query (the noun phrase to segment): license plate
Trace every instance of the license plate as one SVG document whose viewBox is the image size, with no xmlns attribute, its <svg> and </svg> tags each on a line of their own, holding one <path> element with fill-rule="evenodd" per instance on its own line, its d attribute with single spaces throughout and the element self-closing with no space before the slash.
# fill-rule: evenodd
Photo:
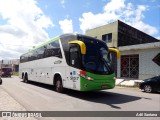
<svg viewBox="0 0 160 120">
<path fill-rule="evenodd" d="M 106 89 L 107 87 L 107 85 L 102 85 L 101 87 L 102 89 Z"/>
</svg>

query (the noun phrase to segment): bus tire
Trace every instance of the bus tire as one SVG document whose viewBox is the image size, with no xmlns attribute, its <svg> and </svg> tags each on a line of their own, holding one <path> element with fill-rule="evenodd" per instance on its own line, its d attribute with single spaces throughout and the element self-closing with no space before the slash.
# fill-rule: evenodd
<svg viewBox="0 0 160 120">
<path fill-rule="evenodd" d="M 28 83 L 28 75 L 26 73 L 23 77 L 23 82 Z"/>
<path fill-rule="evenodd" d="M 60 76 L 58 76 L 56 77 L 55 86 L 55 90 L 60 93 L 64 92 L 63 91 L 63 89 L 62 80 Z"/>
</svg>

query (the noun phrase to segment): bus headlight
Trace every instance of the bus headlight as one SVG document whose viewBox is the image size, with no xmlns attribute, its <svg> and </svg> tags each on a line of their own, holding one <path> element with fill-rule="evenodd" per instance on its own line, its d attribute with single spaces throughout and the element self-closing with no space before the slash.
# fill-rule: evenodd
<svg viewBox="0 0 160 120">
<path fill-rule="evenodd" d="M 88 80 L 94 80 L 94 79 L 88 76 L 84 77 Z"/>
<path fill-rule="evenodd" d="M 95 80 L 93 78 L 86 75 L 86 72 L 81 70 L 79 74 L 79 76 L 80 76 L 90 81 Z"/>
</svg>

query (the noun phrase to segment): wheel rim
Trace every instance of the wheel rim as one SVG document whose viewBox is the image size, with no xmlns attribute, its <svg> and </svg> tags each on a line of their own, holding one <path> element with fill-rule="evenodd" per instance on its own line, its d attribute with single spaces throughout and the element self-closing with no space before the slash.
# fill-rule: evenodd
<svg viewBox="0 0 160 120">
<path fill-rule="evenodd" d="M 151 92 L 152 90 L 151 86 L 147 85 L 144 86 L 144 91 L 147 92 Z"/>
</svg>

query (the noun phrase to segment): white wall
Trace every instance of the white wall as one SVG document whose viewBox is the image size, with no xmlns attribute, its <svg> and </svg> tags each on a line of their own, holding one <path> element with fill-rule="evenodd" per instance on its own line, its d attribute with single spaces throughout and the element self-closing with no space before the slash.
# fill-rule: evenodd
<svg viewBox="0 0 160 120">
<path fill-rule="evenodd" d="M 160 74 L 160 66 L 159 66 L 154 62 L 152 60 L 159 52 L 160 54 L 160 48 L 149 48 L 151 49 L 137 50 L 121 51 L 121 55 L 139 54 L 139 79 L 145 79 L 150 77 L 155 76 Z M 118 66 L 117 73 L 118 77 L 120 77 L 120 63 L 121 63 L 119 59 L 118 63 L 117 68 Z"/>
</svg>

